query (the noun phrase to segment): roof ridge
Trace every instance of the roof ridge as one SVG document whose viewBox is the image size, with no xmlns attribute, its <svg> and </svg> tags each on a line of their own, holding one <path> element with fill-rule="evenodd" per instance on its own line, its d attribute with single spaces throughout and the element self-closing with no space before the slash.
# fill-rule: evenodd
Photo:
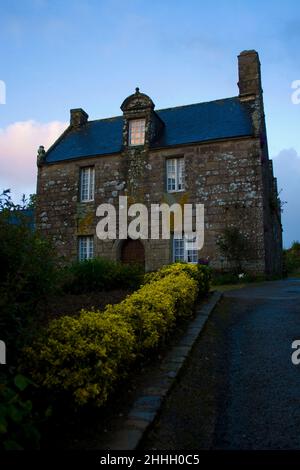
<svg viewBox="0 0 300 470">
<path fill-rule="evenodd" d="M 157 112 L 170 110 L 175 109 L 188 107 L 202 105 L 202 104 L 215 103 L 221 101 L 227 101 L 235 99 L 239 98 L 237 97 L 239 96 L 234 96 L 232 97 L 224 98 L 208 101 L 195 103 L 184 105 L 180 105 L 172 107 L 164 108 L 155 111 Z"/>
<path fill-rule="evenodd" d="M 234 96 L 226 98 L 221 98 L 214 100 L 202 102 L 194 103 L 183 105 L 181 105 L 155 110 L 156 113 L 163 111 L 171 110 L 175 110 L 181 108 L 196 106 L 204 104 L 220 102 L 221 101 L 226 101 L 236 99 L 238 99 L 238 96 Z M 87 123 L 100 122 L 98 121 L 104 122 L 102 121 L 110 120 L 119 119 L 123 117 L 122 115 L 116 115 L 118 116 L 114 116 L 105 118 L 96 119 L 88 121 Z"/>
<path fill-rule="evenodd" d="M 87 124 L 89 123 L 101 121 L 101 122 L 104 121 L 110 120 L 114 120 L 124 117 L 121 115 L 117 115 L 119 116 L 115 116 L 104 118 L 96 119 L 92 120 L 88 120 L 87 123 Z"/>
</svg>

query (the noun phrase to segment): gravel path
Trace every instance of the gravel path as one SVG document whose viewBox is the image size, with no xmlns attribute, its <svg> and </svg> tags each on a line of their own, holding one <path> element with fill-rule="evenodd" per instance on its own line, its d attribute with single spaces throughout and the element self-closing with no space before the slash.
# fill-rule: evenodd
<svg viewBox="0 0 300 470">
<path fill-rule="evenodd" d="M 300 449 L 300 366 L 293 365 L 291 361 L 291 344 L 294 339 L 300 339 L 300 279 L 269 282 L 243 289 L 225 292 L 223 300 L 211 316 L 196 345 L 185 369 L 164 406 L 160 418 L 143 443 L 143 449 Z"/>
</svg>

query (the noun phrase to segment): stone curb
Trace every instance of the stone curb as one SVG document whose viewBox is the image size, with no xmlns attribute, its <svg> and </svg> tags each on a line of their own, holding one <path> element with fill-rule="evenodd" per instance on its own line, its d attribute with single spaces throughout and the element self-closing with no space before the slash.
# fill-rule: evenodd
<svg viewBox="0 0 300 470">
<path fill-rule="evenodd" d="M 208 317 L 222 297 L 223 293 L 215 291 L 212 295 L 208 302 L 197 311 L 196 317 L 189 326 L 185 335 L 179 342 L 166 356 L 160 365 L 159 370 L 153 381 L 153 385 L 144 389 L 140 397 L 136 400 L 127 417 L 122 427 L 114 436 L 113 442 L 108 445 L 108 449 L 113 450 L 135 450 L 138 446 L 145 434 L 156 418 L 162 406 L 164 400 L 171 390 L 182 368 L 207 320 Z"/>
</svg>

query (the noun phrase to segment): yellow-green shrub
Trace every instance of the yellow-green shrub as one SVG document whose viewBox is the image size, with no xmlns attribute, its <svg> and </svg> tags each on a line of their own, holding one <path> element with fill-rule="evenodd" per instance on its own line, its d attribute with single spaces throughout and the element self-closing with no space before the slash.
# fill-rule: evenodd
<svg viewBox="0 0 300 470">
<path fill-rule="evenodd" d="M 177 262 L 172 264 L 164 266 L 159 270 L 155 272 L 149 273 L 144 276 L 144 282 L 148 283 L 151 282 L 156 281 L 172 274 L 176 275 L 180 274 L 184 272 L 197 281 L 198 285 L 199 292 L 199 296 L 206 294 L 210 290 L 211 275 L 211 271 L 209 267 L 204 265 L 194 264 L 190 264 L 182 262 Z"/>
<path fill-rule="evenodd" d="M 31 375 L 34 381 L 46 388 L 61 395 L 67 393 L 78 406 L 90 403 L 101 405 L 106 401 L 119 378 L 123 376 L 136 355 L 140 355 L 157 346 L 159 342 L 175 325 L 177 318 L 192 315 L 199 288 L 195 267 L 178 264 L 154 274 L 150 283 L 146 284 L 117 305 L 108 305 L 104 312 L 90 312 L 82 311 L 78 317 L 65 316 L 51 322 L 46 330 L 26 352 L 26 361 L 30 366 Z"/>
<path fill-rule="evenodd" d="M 105 402 L 115 383 L 124 373 L 128 364 L 133 358 L 133 351 L 135 343 L 135 339 L 131 325 L 122 316 L 112 314 L 108 315 L 98 312 L 88 312 L 82 311 L 79 317 L 65 316 L 51 322 L 44 335 L 39 338 L 33 346 L 28 348 L 25 352 L 28 363 L 31 367 L 32 377 L 37 383 L 55 392 L 66 392 L 71 395 L 77 405 L 82 405 L 92 401 L 99 406 Z"/>
<path fill-rule="evenodd" d="M 194 311 L 195 303 L 199 293 L 199 288 L 196 279 L 194 279 L 185 272 L 183 271 L 177 274 L 173 273 L 168 275 L 164 277 L 159 281 L 162 291 L 168 290 L 171 294 L 173 300 L 175 304 L 176 318 L 184 317 L 188 317 L 192 315 Z M 153 285 L 152 283 L 149 285 Z"/>
<path fill-rule="evenodd" d="M 136 337 L 136 345 L 139 352 L 155 347 L 159 341 L 174 325 L 177 318 L 182 316 L 186 316 L 192 314 L 195 301 L 197 297 L 198 290 L 196 281 L 182 271 L 180 274 L 171 274 L 163 278 L 145 285 L 137 291 L 128 297 L 120 304 L 107 306 L 105 313 L 121 315 L 133 326 Z"/>
</svg>

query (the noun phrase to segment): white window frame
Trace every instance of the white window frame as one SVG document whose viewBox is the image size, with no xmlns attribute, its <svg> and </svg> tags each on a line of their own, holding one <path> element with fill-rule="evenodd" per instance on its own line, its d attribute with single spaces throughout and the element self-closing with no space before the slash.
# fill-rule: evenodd
<svg viewBox="0 0 300 470">
<path fill-rule="evenodd" d="M 179 261 L 186 262 L 192 264 L 198 264 L 198 250 L 195 246 L 195 237 L 192 238 L 186 235 L 181 238 L 176 238 L 173 235 L 173 262 Z"/>
<path fill-rule="evenodd" d="M 133 119 L 129 120 L 129 134 L 128 138 L 129 146 L 137 146 L 144 145 L 145 141 L 145 126 L 146 122 L 145 118 L 142 118 L 138 119 Z"/>
<path fill-rule="evenodd" d="M 79 236 L 78 239 L 78 258 L 81 262 L 86 260 L 93 259 L 94 257 L 94 237 L 92 236 Z"/>
<path fill-rule="evenodd" d="M 95 168 L 92 166 L 87 166 L 89 167 L 84 167 L 80 168 L 80 201 L 83 202 L 87 202 L 94 201 L 95 178 Z"/>
<path fill-rule="evenodd" d="M 171 193 L 174 192 L 180 192 L 185 190 L 185 162 L 184 157 L 177 157 L 175 158 L 171 158 L 166 160 L 166 180 L 167 192 Z"/>
</svg>

